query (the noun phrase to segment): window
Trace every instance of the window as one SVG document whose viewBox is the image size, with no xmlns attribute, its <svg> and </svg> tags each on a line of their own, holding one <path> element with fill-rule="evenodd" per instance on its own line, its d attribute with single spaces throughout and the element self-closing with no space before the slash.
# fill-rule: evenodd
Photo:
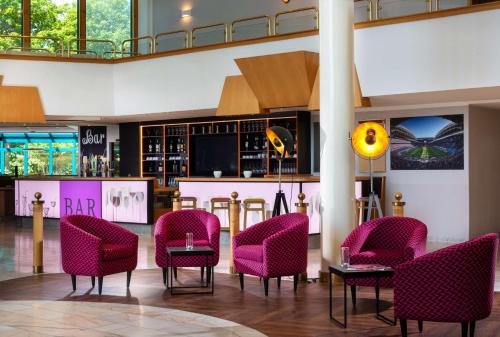
<svg viewBox="0 0 500 337">
<path fill-rule="evenodd" d="M 14 175 L 17 167 L 17 171 L 19 175 L 76 175 L 78 137 L 76 133 L 0 133 L 0 174 L 10 175 Z"/>
<path fill-rule="evenodd" d="M 63 46 L 62 42 L 77 38 L 77 24 L 78 20 L 77 9 L 77 0 L 31 0 L 31 35 L 38 37 L 53 37 L 60 40 L 38 39 L 31 39 L 31 47 L 35 50 L 40 49 L 39 52 L 43 52 L 46 50 L 49 52 L 55 52 L 60 51 Z"/>
<path fill-rule="evenodd" d="M 22 35 L 22 0 L 0 0 L 0 35 Z M 4 50 L 10 47 L 21 47 L 21 38 L 2 38 L 0 41 L 0 49 Z"/>
<path fill-rule="evenodd" d="M 86 15 L 86 19 L 87 39 L 106 40 L 110 40 L 115 43 L 116 51 L 120 51 L 122 41 L 130 39 L 132 34 L 132 19 L 131 0 L 87 0 Z M 107 52 L 111 52 L 111 44 L 107 43 L 91 42 L 87 42 L 87 49 L 92 50 L 101 55 Z"/>
</svg>

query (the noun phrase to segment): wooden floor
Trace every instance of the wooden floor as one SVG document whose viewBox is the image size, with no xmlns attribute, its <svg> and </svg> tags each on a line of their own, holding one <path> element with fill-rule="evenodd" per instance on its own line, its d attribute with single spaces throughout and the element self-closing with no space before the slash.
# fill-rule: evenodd
<svg viewBox="0 0 500 337">
<path fill-rule="evenodd" d="M 301 283 L 297 295 L 293 295 L 292 282 L 283 280 L 281 289 L 277 290 L 275 281 L 270 282 L 270 292 L 267 298 L 263 295 L 263 288 L 258 279 L 250 277 L 246 278 L 246 287 L 244 292 L 239 291 L 239 282 L 237 278 L 226 274 L 216 274 L 215 295 L 196 295 L 170 296 L 162 283 L 160 268 L 152 270 L 139 270 L 133 273 L 131 288 L 127 291 L 125 285 L 125 273 L 104 277 L 103 296 L 98 296 L 95 289 L 91 289 L 90 278 L 81 277 L 77 278 L 77 291 L 72 293 L 70 277 L 64 274 L 50 274 L 14 279 L 0 282 L 0 300 L 42 300 L 87 301 L 135 304 L 172 308 L 204 314 L 233 321 L 258 330 L 270 336 L 399 336 L 399 327 L 389 326 L 373 317 L 375 304 L 373 290 L 368 288 L 360 289 L 357 310 L 353 311 L 349 306 L 348 329 L 342 329 L 328 319 L 328 288 L 327 284 L 311 283 Z M 493 312 L 490 318 L 478 323 L 476 336 L 481 337 L 500 336 L 500 295 L 496 295 Z M 424 336 L 460 336 L 460 324 L 424 323 Z M 187 283 L 198 280 L 199 272 L 191 270 L 180 270 L 180 282 Z M 385 314 L 392 317 L 392 291 L 386 290 L 382 292 L 383 306 L 387 310 Z M 342 315 L 342 286 L 337 286 L 334 290 L 336 315 Z M 409 322 L 410 336 L 419 336 L 416 322 Z"/>
</svg>

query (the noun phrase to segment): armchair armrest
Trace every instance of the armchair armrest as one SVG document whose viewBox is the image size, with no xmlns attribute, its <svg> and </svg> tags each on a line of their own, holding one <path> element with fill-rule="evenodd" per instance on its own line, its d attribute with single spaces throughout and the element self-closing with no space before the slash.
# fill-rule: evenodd
<svg viewBox="0 0 500 337">
<path fill-rule="evenodd" d="M 405 260 L 411 260 L 417 257 L 424 255 L 426 251 L 427 229 L 425 226 L 420 226 L 415 229 L 407 243 L 404 249 L 404 256 Z"/>
<path fill-rule="evenodd" d="M 63 269 L 66 273 L 75 274 L 81 274 L 81 270 L 86 272 L 92 269 L 97 270 L 99 264 L 103 253 L 102 248 L 102 239 L 101 239 L 74 226 L 61 220 L 60 232 L 61 250 L 61 256 Z M 82 266 L 82 261 L 84 262 L 85 266 Z"/>
<path fill-rule="evenodd" d="M 213 245 L 213 244 L 218 245 L 219 241 L 220 233 L 220 224 L 219 219 L 215 216 L 211 216 L 207 218 L 207 224 L 206 224 L 209 242 Z"/>
<path fill-rule="evenodd" d="M 264 254 L 263 258 L 264 262 L 264 275 L 272 276 L 283 275 L 294 275 L 306 271 L 307 267 L 308 241 L 308 224 L 305 223 L 279 231 L 271 236 L 264 240 L 263 245 Z"/>
</svg>

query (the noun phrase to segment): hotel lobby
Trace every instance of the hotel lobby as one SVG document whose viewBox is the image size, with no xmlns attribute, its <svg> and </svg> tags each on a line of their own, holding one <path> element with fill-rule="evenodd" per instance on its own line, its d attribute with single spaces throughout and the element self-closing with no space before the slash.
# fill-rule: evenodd
<svg viewBox="0 0 500 337">
<path fill-rule="evenodd" d="M 500 29 L 500 1 L 469 0 L 0 0 L 0 336 L 278 336 L 459 336 L 500 337 L 500 268 L 497 263 L 500 217 L 498 212 L 500 104 L 500 50 L 497 33 Z"/>
</svg>

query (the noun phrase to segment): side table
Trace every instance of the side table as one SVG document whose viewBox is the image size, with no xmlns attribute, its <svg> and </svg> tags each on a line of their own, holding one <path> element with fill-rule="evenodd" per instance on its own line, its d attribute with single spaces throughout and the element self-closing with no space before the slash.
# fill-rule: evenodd
<svg viewBox="0 0 500 337">
<path fill-rule="evenodd" d="M 167 274 L 167 289 L 170 288 L 171 295 L 192 294 L 214 294 L 214 270 L 213 261 L 214 253 L 213 249 L 207 246 L 196 246 L 191 249 L 187 249 L 187 248 L 183 246 L 181 247 L 167 247 L 167 257 L 168 261 Z M 206 260 L 205 264 L 207 271 L 207 275 L 205 284 L 200 284 L 200 286 L 173 286 L 173 263 L 174 257 L 181 257 L 184 256 L 205 256 Z M 211 290 L 202 292 L 179 292 L 175 293 L 173 289 L 200 288 L 209 288 L 209 283 L 211 283 Z M 168 274 L 170 272 L 170 280 Z M 210 267 L 210 273 L 208 272 Z M 211 277 L 207 276 L 211 274 Z"/>
</svg>

